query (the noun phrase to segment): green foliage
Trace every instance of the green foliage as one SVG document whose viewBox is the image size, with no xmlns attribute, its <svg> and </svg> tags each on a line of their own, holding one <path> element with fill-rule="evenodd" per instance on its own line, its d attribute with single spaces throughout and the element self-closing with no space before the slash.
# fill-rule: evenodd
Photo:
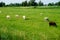
<svg viewBox="0 0 60 40">
<path fill-rule="evenodd" d="M 43 2 L 40 1 L 39 4 L 39 6 L 43 6 L 44 5 Z"/>
<path fill-rule="evenodd" d="M 55 5 L 60 6 L 60 1 L 58 2 L 56 2 Z"/>
<path fill-rule="evenodd" d="M 30 6 L 37 6 L 38 4 L 34 1 L 36 0 L 30 0 L 29 3 Z"/>
<path fill-rule="evenodd" d="M 22 2 L 22 6 L 27 6 L 27 1 L 23 1 L 25 2 Z"/>
<path fill-rule="evenodd" d="M 16 7 L 25 6 L 34 6 L 35 9 L 37 5 L 38 6 L 45 6 L 43 5 L 48 6 L 46 5 L 51 6 L 60 6 L 60 1 L 56 2 L 57 3 L 51 2 L 53 3 L 44 4 L 41 0 L 38 2 L 35 1 L 37 0 L 31 0 L 28 2 L 26 1 L 28 0 L 24 1 L 21 3 L 11 3 L 7 5 L 6 6 L 4 2 L 0 2 L 0 7 L 14 7 L 12 6 Z"/>
<path fill-rule="evenodd" d="M 0 7 L 6 6 L 5 5 L 5 3 L 4 2 L 0 2 Z"/>
<path fill-rule="evenodd" d="M 48 6 L 54 6 L 56 4 L 52 3 L 49 3 Z"/>
</svg>

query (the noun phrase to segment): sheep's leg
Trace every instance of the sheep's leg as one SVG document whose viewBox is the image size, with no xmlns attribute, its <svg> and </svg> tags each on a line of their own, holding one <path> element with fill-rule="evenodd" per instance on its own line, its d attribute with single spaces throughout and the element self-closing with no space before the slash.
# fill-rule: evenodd
<svg viewBox="0 0 60 40">
<path fill-rule="evenodd" d="M 57 27 L 57 25 L 54 26 Z"/>
</svg>

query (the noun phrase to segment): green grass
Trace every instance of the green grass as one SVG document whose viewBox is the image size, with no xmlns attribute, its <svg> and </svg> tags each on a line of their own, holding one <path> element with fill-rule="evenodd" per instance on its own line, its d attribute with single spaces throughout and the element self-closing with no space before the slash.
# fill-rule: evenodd
<svg viewBox="0 0 60 40">
<path fill-rule="evenodd" d="M 0 40 L 60 40 L 60 10 L 57 6 L 57 8 L 51 8 L 51 10 L 49 6 L 49 8 L 41 8 L 43 9 L 39 8 L 34 8 L 36 9 L 32 8 L 28 8 L 14 7 L 1 7 L 0 10 L 3 12 L 1 13 L 0 14 Z M 58 26 L 57 28 L 55 27 L 49 27 L 48 22 L 44 21 L 44 17 L 49 17 L 49 19 L 56 22 Z M 22 16 L 25 15 L 30 19 L 28 20 L 23 20 Z M 7 20 L 6 15 L 10 15 L 11 17 L 9 20 L 8 18 Z M 17 18 L 15 17 L 16 13 L 17 14 L 21 17 Z M 43 14 L 41 17 L 40 13 L 44 13 Z"/>
</svg>

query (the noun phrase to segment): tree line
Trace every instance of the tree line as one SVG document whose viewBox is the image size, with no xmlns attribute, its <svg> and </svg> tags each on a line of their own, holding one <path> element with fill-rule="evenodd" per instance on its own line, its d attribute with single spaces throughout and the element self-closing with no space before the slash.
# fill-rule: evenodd
<svg viewBox="0 0 60 40">
<path fill-rule="evenodd" d="M 21 3 L 11 3 L 7 5 L 3 2 L 0 2 L 0 7 L 4 7 L 13 6 L 60 6 L 60 1 L 55 3 L 54 2 L 46 4 L 45 4 L 41 1 L 37 2 L 39 3 L 35 2 L 35 0 L 31 0 L 28 2 L 26 1 L 28 0 L 24 1 Z"/>
</svg>

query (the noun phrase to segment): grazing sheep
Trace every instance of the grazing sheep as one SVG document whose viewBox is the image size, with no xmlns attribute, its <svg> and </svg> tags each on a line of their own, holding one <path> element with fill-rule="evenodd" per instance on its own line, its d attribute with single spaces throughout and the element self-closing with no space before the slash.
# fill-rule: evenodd
<svg viewBox="0 0 60 40">
<path fill-rule="evenodd" d="M 26 16 L 23 16 L 24 21 L 26 18 Z"/>
<path fill-rule="evenodd" d="M 45 20 L 49 18 L 48 17 L 44 17 Z"/>
<path fill-rule="evenodd" d="M 56 22 L 52 21 L 49 20 L 48 17 L 45 17 L 45 20 L 49 22 L 49 26 L 53 26 L 57 27 L 57 26 Z"/>
<path fill-rule="evenodd" d="M 18 17 L 19 19 L 19 15 L 15 15 L 17 19 Z"/>
<path fill-rule="evenodd" d="M 6 18 L 9 19 L 10 19 L 10 15 L 7 15 Z"/>
<path fill-rule="evenodd" d="M 57 24 L 55 22 L 51 21 L 49 22 L 49 26 L 56 26 L 57 28 Z"/>
<path fill-rule="evenodd" d="M 47 21 L 48 19 L 48 17 L 44 17 L 44 20 Z"/>
</svg>

